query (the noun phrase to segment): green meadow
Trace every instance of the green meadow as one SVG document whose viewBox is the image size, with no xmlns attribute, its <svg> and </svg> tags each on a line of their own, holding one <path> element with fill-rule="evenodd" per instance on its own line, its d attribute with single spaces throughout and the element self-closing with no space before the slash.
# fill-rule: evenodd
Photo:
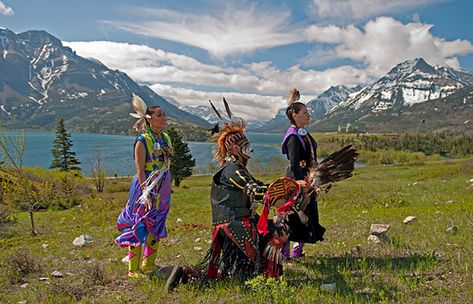
<svg viewBox="0 0 473 304">
<path fill-rule="evenodd" d="M 193 285 L 181 285 L 175 292 L 167 293 L 164 288 L 165 282 L 158 280 L 127 278 L 127 265 L 121 261 L 127 250 L 114 245 L 113 240 L 118 234 L 115 225 L 117 216 L 126 203 L 130 178 L 107 179 L 104 192 L 84 191 L 79 195 L 80 203 L 66 210 L 50 210 L 35 212 L 36 236 L 31 235 L 28 213 L 14 214 L 15 222 L 3 225 L 0 243 L 1 303 L 75 303 L 135 303 L 147 301 L 155 303 L 473 303 L 473 158 L 457 160 L 426 160 L 414 165 L 376 165 L 357 168 L 353 177 L 337 184 L 328 192 L 319 196 L 319 210 L 321 222 L 327 229 L 324 242 L 306 246 L 306 256 L 300 260 L 286 264 L 284 274 L 280 280 L 268 280 L 258 277 L 245 283 L 223 281 L 201 289 Z M 200 262 L 208 248 L 212 229 L 209 199 L 210 176 L 193 176 L 183 181 L 180 187 L 173 189 L 171 210 L 168 219 L 168 238 L 162 240 L 158 252 L 157 265 L 192 265 Z M 376 223 L 392 225 L 387 233 L 389 239 L 379 244 L 373 244 L 367 241 L 371 224 Z M 74 239 L 83 234 L 91 235 L 93 243 L 76 248 L 72 243 Z M 256 172 L 257 177 L 266 182 L 284 174 L 260 175 Z M 93 181 L 81 178 L 77 183 L 93 189 Z M 402 223 L 407 216 L 416 216 L 415 220 L 407 224 Z M 326 290 L 326 284 L 335 284 L 336 289 Z M 51 274 L 57 270 L 64 276 L 57 278 Z M 447 233 L 447 227 L 458 227 Z"/>
</svg>

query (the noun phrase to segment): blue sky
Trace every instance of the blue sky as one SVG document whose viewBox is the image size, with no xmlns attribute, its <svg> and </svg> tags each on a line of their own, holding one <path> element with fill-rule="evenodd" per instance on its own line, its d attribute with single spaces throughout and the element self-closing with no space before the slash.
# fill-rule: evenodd
<svg viewBox="0 0 473 304">
<path fill-rule="evenodd" d="M 80 1 L 48 0 L 0 0 L 0 25 L 17 33 L 34 29 L 46 30 L 72 48 L 81 56 L 97 58 L 111 68 L 124 71 L 137 82 L 148 85 L 160 95 L 169 96 L 186 105 L 208 105 L 208 99 L 221 100 L 222 94 L 233 104 L 234 112 L 247 119 L 270 119 L 285 103 L 285 97 L 291 87 L 300 88 L 302 101 L 308 101 L 333 85 L 355 86 L 369 83 L 384 75 L 396 64 L 405 60 L 423 57 L 429 64 L 437 64 L 473 71 L 473 22 L 471 16 L 473 1 L 467 0 L 346 0 L 230 1 L 158 1 L 84 0 Z"/>
</svg>

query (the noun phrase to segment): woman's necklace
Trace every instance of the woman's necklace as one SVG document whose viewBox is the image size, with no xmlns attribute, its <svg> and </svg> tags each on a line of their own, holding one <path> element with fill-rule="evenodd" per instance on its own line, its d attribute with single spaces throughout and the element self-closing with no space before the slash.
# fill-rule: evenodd
<svg viewBox="0 0 473 304">
<path fill-rule="evenodd" d="M 308 133 L 307 129 L 306 129 L 303 127 L 300 128 L 299 127 L 297 131 L 300 136 L 306 136 Z"/>
<path fill-rule="evenodd" d="M 155 152 L 161 148 L 160 140 L 161 138 L 161 134 L 154 131 L 152 131 L 153 147 L 153 149 Z M 153 135 L 157 135 L 157 139 L 155 136 Z"/>
<path fill-rule="evenodd" d="M 297 127 L 296 125 L 292 125 L 293 127 L 297 129 L 297 131 L 298 135 L 303 137 L 307 135 L 308 133 L 307 129 L 303 127 Z"/>
<path fill-rule="evenodd" d="M 157 132 L 148 127 L 147 130 L 149 135 L 150 135 L 152 142 L 152 147 L 155 153 L 160 154 L 158 151 L 161 147 L 161 143 L 160 145 L 159 140 L 161 137 L 161 131 Z M 158 137 L 158 139 L 155 138 L 155 133 Z"/>
</svg>

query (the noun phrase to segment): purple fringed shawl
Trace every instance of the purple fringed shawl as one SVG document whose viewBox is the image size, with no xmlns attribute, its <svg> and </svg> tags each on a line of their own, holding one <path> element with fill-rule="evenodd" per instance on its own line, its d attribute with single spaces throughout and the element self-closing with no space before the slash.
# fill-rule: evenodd
<svg viewBox="0 0 473 304">
<path fill-rule="evenodd" d="M 301 143 L 304 150 L 306 150 L 306 143 L 303 139 L 298 133 L 298 129 L 296 127 L 292 126 L 290 126 L 287 131 L 284 137 L 283 141 L 281 145 L 282 152 L 283 154 L 287 154 L 287 148 L 286 143 L 289 137 L 289 136 L 294 135 L 299 139 Z M 309 136 L 309 139 L 312 143 L 314 150 L 317 148 L 317 143 L 312 137 L 309 133 L 305 136 Z"/>
</svg>

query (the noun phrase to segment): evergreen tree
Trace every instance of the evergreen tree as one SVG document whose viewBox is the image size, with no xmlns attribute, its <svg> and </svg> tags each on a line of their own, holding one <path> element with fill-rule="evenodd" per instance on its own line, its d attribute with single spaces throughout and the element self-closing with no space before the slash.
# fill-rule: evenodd
<svg viewBox="0 0 473 304">
<path fill-rule="evenodd" d="M 53 156 L 53 159 L 50 166 L 50 169 L 58 169 L 64 171 L 81 170 L 79 166 L 80 163 L 77 158 L 75 152 L 72 152 L 71 149 L 73 145 L 72 143 L 71 136 L 65 128 L 64 123 L 64 119 L 60 118 L 57 124 L 56 129 L 56 135 L 51 152 Z"/>
<path fill-rule="evenodd" d="M 174 128 L 170 128 L 167 132 L 171 139 L 173 145 L 174 153 L 173 159 L 171 163 L 171 174 L 174 181 L 174 185 L 178 187 L 183 179 L 192 175 L 193 168 L 195 167 L 195 159 L 193 159 L 189 149 L 187 143 L 183 141 L 181 136 Z"/>
</svg>

